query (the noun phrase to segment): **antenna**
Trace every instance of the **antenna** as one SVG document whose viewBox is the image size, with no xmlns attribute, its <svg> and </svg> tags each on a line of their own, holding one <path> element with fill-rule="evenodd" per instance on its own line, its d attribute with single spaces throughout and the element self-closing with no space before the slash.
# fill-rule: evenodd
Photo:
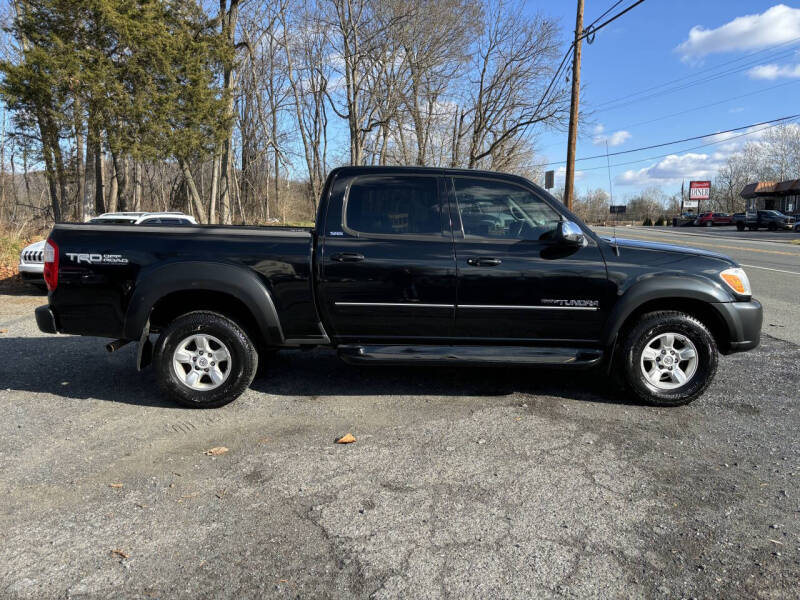
<svg viewBox="0 0 800 600">
<path fill-rule="evenodd" d="M 608 138 L 606 138 L 605 141 L 608 174 L 609 186 L 609 206 L 613 206 L 613 191 L 611 173 L 610 159 L 609 155 Z M 617 244 L 616 227 L 616 222 L 617 222 L 619 213 L 616 213 L 613 222 L 613 241 L 612 243 L 616 254 L 619 255 L 619 249 Z"/>
</svg>

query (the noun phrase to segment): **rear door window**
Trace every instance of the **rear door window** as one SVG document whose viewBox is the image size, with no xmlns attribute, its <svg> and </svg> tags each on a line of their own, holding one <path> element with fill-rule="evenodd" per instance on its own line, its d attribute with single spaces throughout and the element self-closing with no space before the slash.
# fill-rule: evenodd
<svg viewBox="0 0 800 600">
<path fill-rule="evenodd" d="M 438 180 L 435 176 L 405 175 L 375 175 L 356 178 L 350 185 L 346 198 L 343 228 L 353 235 L 363 234 L 383 236 L 440 236 L 444 233 L 446 224 L 438 191 Z"/>
</svg>

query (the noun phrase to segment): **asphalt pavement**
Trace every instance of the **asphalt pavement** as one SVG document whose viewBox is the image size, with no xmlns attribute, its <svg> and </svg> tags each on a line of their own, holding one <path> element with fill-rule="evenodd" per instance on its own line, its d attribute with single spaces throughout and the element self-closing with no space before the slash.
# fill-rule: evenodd
<svg viewBox="0 0 800 600">
<path fill-rule="evenodd" d="M 264 374 L 237 402 L 212 412 L 179 408 L 157 395 L 152 370 L 136 373 L 131 345 L 109 356 L 100 339 L 43 335 L 36 330 L 32 312 L 42 297 L 0 296 L 0 546 L 0 599 L 81 598 L 797 598 L 800 573 L 799 346 L 767 336 L 755 352 L 722 358 L 716 382 L 692 405 L 670 409 L 633 405 L 600 375 L 524 369 L 358 368 L 344 365 L 329 351 L 283 352 L 269 362 Z M 358 440 L 349 446 L 333 445 L 334 438 L 350 431 Z M 216 457 L 204 453 L 215 446 L 229 449 Z"/>
<path fill-rule="evenodd" d="M 617 237 L 653 241 L 709 250 L 728 255 L 742 265 L 750 279 L 754 295 L 764 306 L 764 333 L 800 345 L 800 244 L 800 233 L 790 232 L 749 231 L 739 232 L 733 227 L 694 228 L 650 227 L 594 227 L 597 234 L 610 238 L 615 232 Z"/>
</svg>

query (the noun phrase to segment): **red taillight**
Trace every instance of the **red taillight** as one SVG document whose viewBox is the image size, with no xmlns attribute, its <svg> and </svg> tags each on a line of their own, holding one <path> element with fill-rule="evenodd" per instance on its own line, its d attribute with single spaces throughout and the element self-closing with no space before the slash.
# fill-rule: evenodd
<svg viewBox="0 0 800 600">
<path fill-rule="evenodd" d="M 58 285 L 59 252 L 58 245 L 52 240 L 48 238 L 45 244 L 43 256 L 44 262 L 44 267 L 43 274 L 45 282 L 49 291 L 54 291 Z"/>
</svg>

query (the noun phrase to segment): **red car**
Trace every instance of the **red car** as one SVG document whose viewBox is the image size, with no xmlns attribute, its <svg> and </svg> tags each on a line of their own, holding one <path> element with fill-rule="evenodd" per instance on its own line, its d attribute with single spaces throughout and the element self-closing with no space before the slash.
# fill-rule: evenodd
<svg viewBox="0 0 800 600">
<path fill-rule="evenodd" d="M 695 221 L 695 225 L 709 227 L 717 225 L 734 225 L 734 217 L 726 213 L 706 212 L 700 214 Z"/>
</svg>

